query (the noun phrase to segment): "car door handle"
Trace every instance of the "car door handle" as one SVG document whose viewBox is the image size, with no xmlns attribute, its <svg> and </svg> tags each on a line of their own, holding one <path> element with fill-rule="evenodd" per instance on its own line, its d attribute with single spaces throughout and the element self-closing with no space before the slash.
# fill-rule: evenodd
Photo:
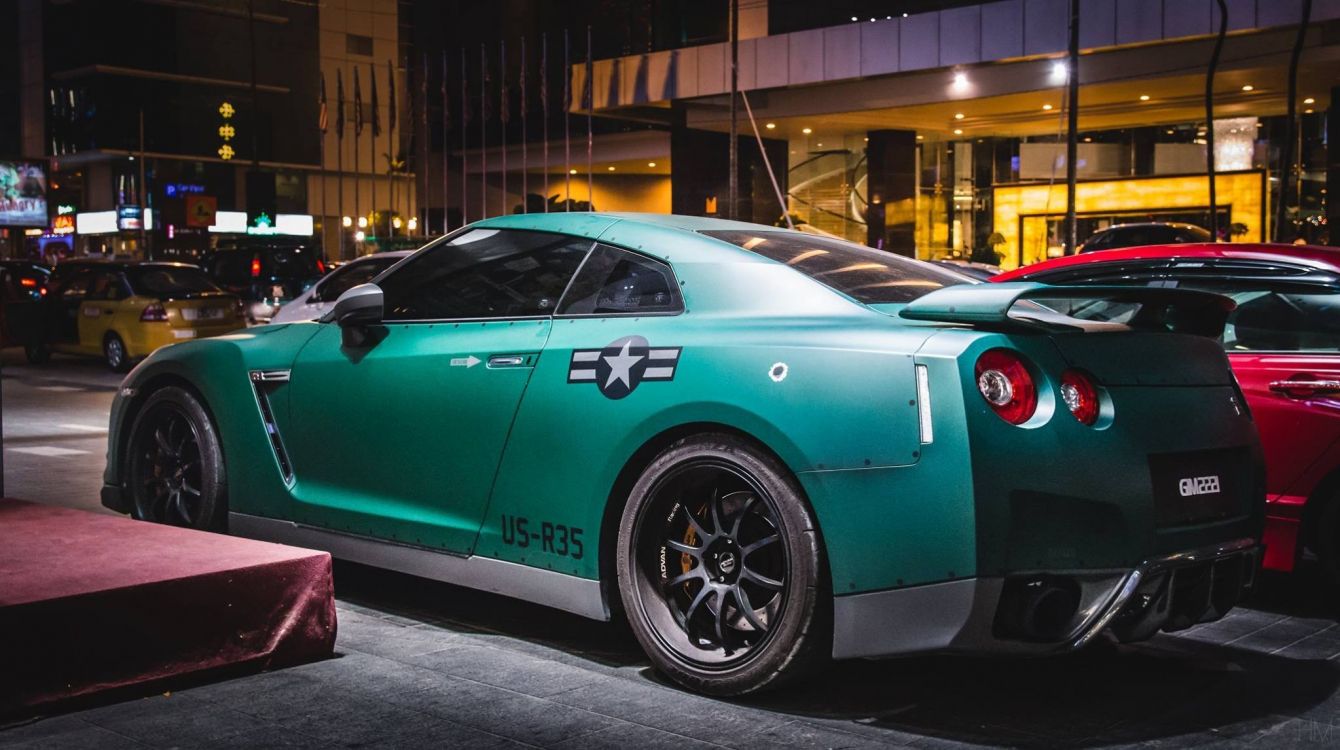
<svg viewBox="0 0 1340 750">
<path fill-rule="evenodd" d="M 491 368 L 516 367 L 524 365 L 527 359 L 525 355 L 491 355 L 487 362 L 487 366 Z"/>
<path fill-rule="evenodd" d="M 1280 380 L 1271 382 L 1269 386 L 1270 390 L 1295 398 L 1301 398 L 1310 396 L 1335 394 L 1340 392 L 1340 380 Z"/>
</svg>

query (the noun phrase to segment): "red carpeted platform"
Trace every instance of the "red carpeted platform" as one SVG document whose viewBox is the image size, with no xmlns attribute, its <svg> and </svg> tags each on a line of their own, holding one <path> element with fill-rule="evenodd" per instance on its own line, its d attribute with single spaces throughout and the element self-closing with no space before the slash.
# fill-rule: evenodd
<svg viewBox="0 0 1340 750">
<path fill-rule="evenodd" d="M 331 560 L 327 553 L 147 523 L 120 517 L 0 499 L 0 714 L 74 697 L 228 667 L 272 668 L 329 656 L 333 651 L 336 629 Z"/>
</svg>

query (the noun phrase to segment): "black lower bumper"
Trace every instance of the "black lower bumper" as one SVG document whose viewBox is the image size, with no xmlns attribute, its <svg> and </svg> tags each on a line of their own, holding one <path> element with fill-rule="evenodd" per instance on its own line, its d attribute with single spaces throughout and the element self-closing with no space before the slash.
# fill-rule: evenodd
<svg viewBox="0 0 1340 750">
<path fill-rule="evenodd" d="M 1221 618 L 1251 590 L 1263 551 L 1255 539 L 1242 539 L 1205 548 L 1157 557 L 1130 569 L 1019 574 L 998 578 L 976 578 L 835 598 L 834 657 L 875 657 L 939 651 L 982 653 L 1047 654 L 1079 649 L 1107 631 L 1123 642 L 1147 639 L 1159 631 L 1174 631 Z"/>
</svg>

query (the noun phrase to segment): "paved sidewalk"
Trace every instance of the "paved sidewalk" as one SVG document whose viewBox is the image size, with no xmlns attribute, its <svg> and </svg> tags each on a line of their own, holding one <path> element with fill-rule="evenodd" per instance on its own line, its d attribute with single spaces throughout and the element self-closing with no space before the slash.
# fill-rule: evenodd
<svg viewBox="0 0 1340 750">
<path fill-rule="evenodd" d="M 343 563 L 337 567 L 339 625 L 338 658 L 276 672 L 253 675 L 60 715 L 0 730 L 0 747 L 531 747 L 579 748 L 950 747 L 1001 745 L 1032 747 L 1118 746 L 1169 747 L 1334 747 L 1340 744 L 1340 631 L 1326 597 L 1300 580 L 1273 578 L 1254 609 L 1239 609 L 1219 623 L 1134 646 L 1109 646 L 1064 658 L 1040 660 L 933 658 L 836 664 L 810 684 L 757 699 L 726 701 L 698 697 L 669 686 L 652 672 L 625 627 L 591 622 L 536 606 Z"/>
</svg>

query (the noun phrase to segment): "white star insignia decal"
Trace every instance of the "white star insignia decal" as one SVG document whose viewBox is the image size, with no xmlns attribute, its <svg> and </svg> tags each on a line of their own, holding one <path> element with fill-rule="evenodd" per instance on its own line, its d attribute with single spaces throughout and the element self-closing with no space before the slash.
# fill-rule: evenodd
<svg viewBox="0 0 1340 750">
<path fill-rule="evenodd" d="M 631 390 L 630 368 L 645 357 L 641 355 L 629 355 L 631 342 L 625 342 L 620 353 L 613 356 L 605 355 L 604 359 L 610 366 L 610 373 L 603 387 L 607 388 L 616 381 L 621 381 Z"/>
</svg>

